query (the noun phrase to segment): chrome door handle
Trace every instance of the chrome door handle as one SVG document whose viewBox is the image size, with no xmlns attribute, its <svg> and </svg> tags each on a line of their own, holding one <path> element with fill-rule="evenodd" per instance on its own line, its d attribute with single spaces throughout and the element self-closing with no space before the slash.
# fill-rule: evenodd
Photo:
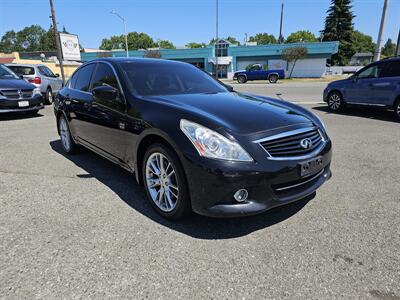
<svg viewBox="0 0 400 300">
<path fill-rule="evenodd" d="M 385 83 L 380 83 L 372 84 L 372 86 L 379 87 L 390 86 L 390 83 L 388 82 L 383 82 Z"/>
</svg>

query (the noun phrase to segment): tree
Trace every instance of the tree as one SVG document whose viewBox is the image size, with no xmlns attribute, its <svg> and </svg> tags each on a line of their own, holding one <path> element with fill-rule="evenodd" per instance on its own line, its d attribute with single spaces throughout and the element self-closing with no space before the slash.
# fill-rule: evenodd
<svg viewBox="0 0 400 300">
<path fill-rule="evenodd" d="M 273 44 L 277 43 L 277 41 L 275 37 L 271 34 L 265 33 L 259 33 L 254 36 L 250 36 L 249 40 L 247 41 L 251 42 L 255 42 L 259 45 L 269 44 Z"/>
<path fill-rule="evenodd" d="M 356 30 L 351 33 L 352 48 L 352 52 L 351 56 L 358 52 L 374 52 L 376 46 L 371 36 L 364 34 L 357 30 Z"/>
<path fill-rule="evenodd" d="M 298 60 L 304 59 L 307 57 L 308 51 L 306 47 L 292 47 L 288 48 L 285 48 L 282 53 L 282 59 L 293 65 L 292 66 L 289 76 L 289 78 L 291 78 L 294 68 Z"/>
<path fill-rule="evenodd" d="M 381 54 L 387 57 L 395 56 L 396 48 L 396 44 L 392 42 L 393 41 L 389 38 L 382 49 Z"/>
<path fill-rule="evenodd" d="M 144 33 L 133 32 L 129 32 L 127 37 L 128 41 L 128 46 L 129 50 L 147 49 L 149 48 L 156 47 L 157 45 L 152 38 L 148 35 Z M 100 46 L 100 49 L 104 50 L 121 49 L 125 49 L 125 35 L 119 35 L 117 36 L 112 36 L 109 38 L 104 38 Z"/>
<path fill-rule="evenodd" d="M 351 0 L 331 0 L 331 5 L 327 12 L 327 16 L 325 20 L 325 27 L 322 31 L 324 41 L 339 41 L 339 49 L 338 53 L 333 55 L 331 59 L 331 64 L 336 65 L 343 65 L 347 64 L 349 59 L 353 54 L 352 43 L 351 39 L 353 30 L 353 21 L 354 15 L 351 10 L 352 9 Z"/>
<path fill-rule="evenodd" d="M 15 31 L 11 30 L 12 31 L 7 31 L 2 37 L 0 41 L 0 51 L 3 52 L 11 52 L 16 51 L 17 38 L 17 34 Z"/>
<path fill-rule="evenodd" d="M 176 49 L 176 48 L 173 44 L 173 43 L 167 40 L 161 40 L 157 41 L 158 48 L 159 47 L 165 49 Z"/>
<path fill-rule="evenodd" d="M 186 48 L 205 48 L 206 46 L 206 44 L 205 43 L 201 43 L 191 42 L 185 45 Z"/>
<path fill-rule="evenodd" d="M 160 51 L 156 50 L 147 50 L 144 55 L 144 57 L 149 58 L 161 58 L 161 54 Z"/>
<path fill-rule="evenodd" d="M 301 30 L 290 34 L 287 38 L 286 41 L 286 43 L 290 43 L 307 42 L 316 42 L 318 41 L 316 36 L 314 34 L 307 30 Z"/>
</svg>

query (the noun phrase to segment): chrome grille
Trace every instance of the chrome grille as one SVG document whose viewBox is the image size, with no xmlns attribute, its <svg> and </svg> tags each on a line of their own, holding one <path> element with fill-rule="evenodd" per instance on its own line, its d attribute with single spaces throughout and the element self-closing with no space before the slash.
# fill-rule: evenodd
<svg viewBox="0 0 400 300">
<path fill-rule="evenodd" d="M 308 128 L 291 131 L 273 136 L 260 141 L 259 142 L 262 147 L 266 150 L 271 157 L 280 157 L 285 158 L 303 156 L 308 155 L 321 146 L 324 141 L 318 129 L 314 127 Z M 307 148 L 301 145 L 303 140 L 307 140 L 305 144 L 307 144 Z"/>
<path fill-rule="evenodd" d="M 0 93 L 8 99 L 12 100 L 16 99 L 20 99 L 31 98 L 32 96 L 33 90 L 31 89 L 24 89 L 20 90 L 16 89 L 11 89 L 13 90 L 0 90 Z"/>
</svg>

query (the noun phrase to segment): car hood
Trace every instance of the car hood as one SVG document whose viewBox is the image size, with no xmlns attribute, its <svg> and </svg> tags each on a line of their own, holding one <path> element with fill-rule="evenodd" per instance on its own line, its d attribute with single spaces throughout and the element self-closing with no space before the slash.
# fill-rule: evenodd
<svg viewBox="0 0 400 300">
<path fill-rule="evenodd" d="M 188 94 L 182 95 L 152 96 L 151 99 L 169 103 L 182 108 L 191 113 L 207 117 L 209 120 L 218 122 L 224 129 L 237 134 L 245 135 L 252 134 L 278 128 L 290 126 L 303 123 L 308 123 L 312 121 L 310 117 L 300 111 L 301 109 L 297 110 L 293 104 L 287 105 L 282 101 L 273 99 L 238 93 L 217 93 L 215 94 Z"/>
<path fill-rule="evenodd" d="M 35 87 L 35 86 L 29 83 L 24 80 L 20 79 L 0 79 L 0 89 L 34 89 Z"/>
<path fill-rule="evenodd" d="M 348 78 L 345 79 L 337 80 L 329 83 L 328 85 L 331 86 L 338 85 L 342 85 L 340 84 L 348 82 L 351 80 Z"/>
</svg>

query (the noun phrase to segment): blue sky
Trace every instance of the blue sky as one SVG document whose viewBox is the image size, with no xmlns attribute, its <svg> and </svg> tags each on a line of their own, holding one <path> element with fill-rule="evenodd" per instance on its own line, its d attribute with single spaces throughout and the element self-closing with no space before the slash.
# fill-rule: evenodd
<svg viewBox="0 0 400 300">
<path fill-rule="evenodd" d="M 79 35 L 80 43 L 85 47 L 97 48 L 100 44 L 102 38 L 117 34 L 122 34 L 123 30 L 122 22 L 108 12 L 114 9 L 127 19 L 128 31 L 135 31 L 144 32 L 156 39 L 168 39 L 178 46 L 182 46 L 191 41 L 200 42 L 208 42 L 215 34 L 215 0 L 54 0 L 59 26 L 65 25 L 68 31 Z M 280 7 L 282 0 L 220 0 L 220 36 L 234 36 L 240 41 L 244 41 L 245 33 L 252 35 L 259 32 L 267 32 L 278 36 Z M 0 0 L 0 36 L 9 30 L 19 30 L 28 25 L 38 24 L 47 29 L 50 24 L 49 0 Z M 306 29 L 316 34 L 323 28 L 325 15 L 331 0 L 284 0 L 285 10 L 283 32 L 285 36 L 297 30 Z M 372 36 L 376 40 L 384 0 L 353 0 L 353 7 L 355 28 Z M 389 37 L 396 41 L 400 25 L 400 0 L 389 0 L 389 9 L 385 28 L 384 41 Z"/>
</svg>

